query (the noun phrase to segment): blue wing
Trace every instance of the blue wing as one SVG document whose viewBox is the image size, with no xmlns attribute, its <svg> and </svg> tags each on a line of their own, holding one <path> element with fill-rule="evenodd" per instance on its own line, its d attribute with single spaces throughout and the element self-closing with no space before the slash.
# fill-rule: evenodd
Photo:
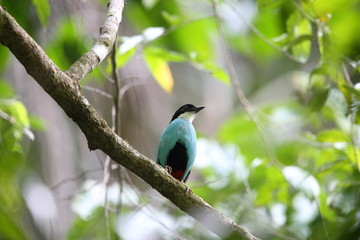
<svg viewBox="0 0 360 240">
<path fill-rule="evenodd" d="M 196 134 L 194 128 L 191 123 L 184 119 L 179 118 L 171 122 L 168 126 L 163 132 L 160 138 L 157 155 L 157 161 L 162 167 L 166 167 L 168 164 L 169 158 L 169 153 L 174 149 L 175 145 L 182 145 L 186 148 L 187 157 L 186 168 L 182 180 L 184 181 L 188 175 L 194 163 L 196 152 Z"/>
</svg>

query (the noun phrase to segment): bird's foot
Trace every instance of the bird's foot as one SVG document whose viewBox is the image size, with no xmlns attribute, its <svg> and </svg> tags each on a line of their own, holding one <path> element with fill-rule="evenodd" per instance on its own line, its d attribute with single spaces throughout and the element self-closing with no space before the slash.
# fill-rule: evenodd
<svg viewBox="0 0 360 240">
<path fill-rule="evenodd" d="M 167 166 L 166 164 L 165 169 L 170 175 L 172 172 L 172 168 L 168 165 Z"/>
<path fill-rule="evenodd" d="M 186 192 L 185 193 L 187 194 L 192 192 L 192 190 L 183 182 L 182 182 L 184 185 L 186 189 Z"/>
</svg>

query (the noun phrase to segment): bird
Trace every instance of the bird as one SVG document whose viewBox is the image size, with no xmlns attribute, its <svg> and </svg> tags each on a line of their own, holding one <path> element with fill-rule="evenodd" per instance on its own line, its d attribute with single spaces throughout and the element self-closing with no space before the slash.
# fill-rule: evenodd
<svg viewBox="0 0 360 240">
<path fill-rule="evenodd" d="M 196 133 L 192 123 L 197 113 L 206 107 L 203 106 L 197 107 L 191 104 L 185 104 L 178 109 L 174 114 L 168 126 L 163 131 L 160 138 L 157 154 L 157 163 L 167 170 L 169 174 L 181 182 L 186 183 L 195 160 L 196 152 Z"/>
</svg>

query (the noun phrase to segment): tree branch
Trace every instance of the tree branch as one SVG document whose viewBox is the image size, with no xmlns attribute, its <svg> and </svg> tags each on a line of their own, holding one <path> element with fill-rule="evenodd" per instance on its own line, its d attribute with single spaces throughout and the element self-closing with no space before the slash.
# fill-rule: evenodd
<svg viewBox="0 0 360 240">
<path fill-rule="evenodd" d="M 172 177 L 162 168 L 153 161 L 138 152 L 134 149 L 125 141 L 114 133 L 81 93 L 77 83 L 100 62 L 106 55 L 102 54 L 98 55 L 95 49 L 98 43 L 102 41 L 100 39 L 90 51 L 91 53 L 80 58 L 70 69 L 67 74 L 59 69 L 32 38 L 23 30 L 4 8 L 0 6 L 0 43 L 9 48 L 16 58 L 20 61 L 27 71 L 59 105 L 65 112 L 80 128 L 86 136 L 90 150 L 100 149 L 115 161 L 128 169 L 144 180 L 161 194 L 175 204 L 178 208 L 192 216 L 222 238 L 228 237 L 232 239 L 257 239 L 244 229 L 217 211 L 195 194 L 187 191 L 184 185 Z M 123 1 L 113 0 L 109 6 L 123 6 Z M 106 21 L 109 21 L 109 15 L 114 15 L 120 22 L 121 16 L 117 13 L 111 12 L 108 16 Z M 122 8 L 118 7 L 117 11 L 121 12 Z M 113 46 L 110 44 L 107 51 Z M 110 35 L 108 39 L 113 39 Z"/>
<path fill-rule="evenodd" d="M 73 79 L 79 82 L 97 66 L 101 63 L 110 52 L 114 45 L 119 25 L 122 19 L 122 13 L 124 6 L 124 1 L 120 0 L 112 1 L 108 5 L 108 10 L 107 15 L 105 21 L 103 25 L 100 29 L 100 37 L 92 48 L 74 63 L 66 72 Z"/>
</svg>

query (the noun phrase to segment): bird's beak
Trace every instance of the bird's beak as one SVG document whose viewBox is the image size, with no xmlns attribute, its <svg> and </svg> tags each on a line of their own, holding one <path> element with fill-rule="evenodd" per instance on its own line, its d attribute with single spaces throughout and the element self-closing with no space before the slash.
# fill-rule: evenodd
<svg viewBox="0 0 360 240">
<path fill-rule="evenodd" d="M 201 107 L 197 107 L 194 109 L 196 113 L 197 113 L 206 107 L 202 106 Z"/>
</svg>

